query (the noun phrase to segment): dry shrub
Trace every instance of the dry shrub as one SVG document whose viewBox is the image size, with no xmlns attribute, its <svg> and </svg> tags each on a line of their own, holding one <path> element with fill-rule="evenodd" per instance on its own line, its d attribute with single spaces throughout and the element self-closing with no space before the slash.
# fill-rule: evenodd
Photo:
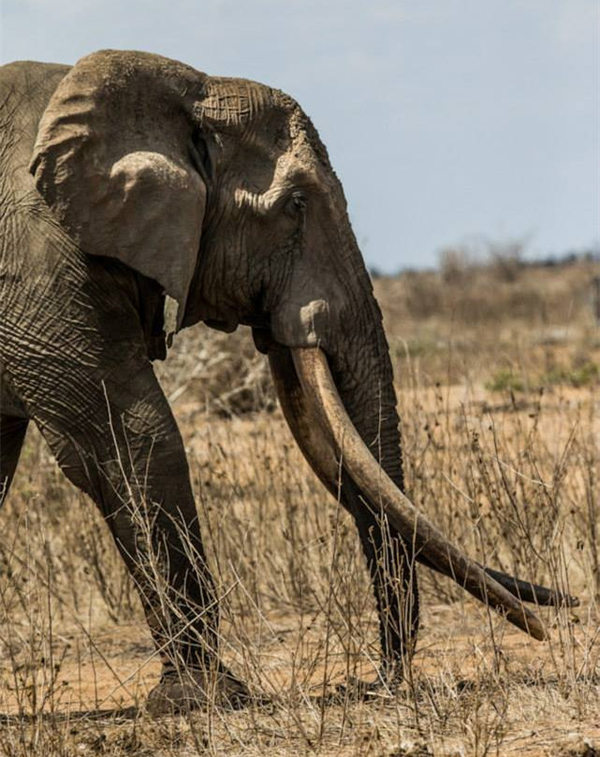
<svg viewBox="0 0 600 757">
<path fill-rule="evenodd" d="M 473 260 L 469 250 L 463 247 L 448 247 L 441 250 L 438 258 L 439 266 L 439 275 L 444 282 L 450 285 L 463 285 L 471 278 L 474 268 Z"/>
<path fill-rule="evenodd" d="M 177 335 L 166 363 L 157 365 L 157 373 L 171 403 L 194 405 L 199 412 L 214 413 L 225 417 L 263 410 L 271 411 L 275 405 L 275 397 L 271 382 L 266 358 L 255 350 L 249 328 L 241 327 L 232 334 L 221 333 L 200 324 Z"/>
</svg>

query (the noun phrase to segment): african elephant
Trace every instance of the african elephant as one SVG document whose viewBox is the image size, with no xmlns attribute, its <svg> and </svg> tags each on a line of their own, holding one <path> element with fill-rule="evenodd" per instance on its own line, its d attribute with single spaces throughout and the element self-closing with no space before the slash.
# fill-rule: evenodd
<svg viewBox="0 0 600 757">
<path fill-rule="evenodd" d="M 405 495 L 392 368 L 380 311 L 347 215 L 345 196 L 314 126 L 295 101 L 281 92 L 251 81 L 207 76 L 182 63 L 146 53 L 108 50 L 85 57 L 72 67 L 24 62 L 5 65 L 0 72 L 2 141 L 0 148 L 0 369 L 2 380 L 0 427 L 0 495 L 9 489 L 29 419 L 34 419 L 66 476 L 98 504 L 135 582 L 155 641 L 163 660 L 163 673 L 149 700 L 154 711 L 202 701 L 210 672 L 224 702 L 241 705 L 248 697 L 246 686 L 219 662 L 217 644 L 218 611 L 213 581 L 204 554 L 183 444 L 172 413 L 153 373 L 152 360 L 165 358 L 173 333 L 199 322 L 230 332 L 241 323 L 252 327 L 257 348 L 267 354 L 284 414 L 300 448 L 325 487 L 339 497 L 356 522 L 373 583 L 380 621 L 383 678 L 399 679 L 419 627 L 415 560 L 447 575 L 538 639 L 544 637 L 543 626 L 520 600 L 550 604 L 566 598 L 480 566 L 465 556 L 416 510 Z"/>
</svg>

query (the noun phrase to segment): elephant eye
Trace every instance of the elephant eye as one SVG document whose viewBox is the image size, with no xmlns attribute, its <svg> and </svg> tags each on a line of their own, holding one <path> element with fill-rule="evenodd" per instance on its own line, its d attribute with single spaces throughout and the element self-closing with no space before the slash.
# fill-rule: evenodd
<svg viewBox="0 0 600 757">
<path fill-rule="evenodd" d="M 288 201 L 286 207 L 287 211 L 292 215 L 296 216 L 300 213 L 303 213 L 305 210 L 307 205 L 307 201 L 306 197 L 304 193 L 300 191 L 293 192 Z"/>
</svg>

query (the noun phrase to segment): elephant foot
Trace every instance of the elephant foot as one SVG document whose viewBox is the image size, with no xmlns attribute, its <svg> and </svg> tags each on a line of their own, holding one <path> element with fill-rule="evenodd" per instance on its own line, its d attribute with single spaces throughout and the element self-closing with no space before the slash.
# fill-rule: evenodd
<svg viewBox="0 0 600 757">
<path fill-rule="evenodd" d="M 235 710 L 244 708 L 253 699 L 246 685 L 225 667 L 220 666 L 218 670 L 169 671 L 163 674 L 160 681 L 151 691 L 147 698 L 146 709 L 151 716 L 157 716 L 165 714 L 175 714 L 203 708 L 212 703 L 222 708 Z"/>
</svg>

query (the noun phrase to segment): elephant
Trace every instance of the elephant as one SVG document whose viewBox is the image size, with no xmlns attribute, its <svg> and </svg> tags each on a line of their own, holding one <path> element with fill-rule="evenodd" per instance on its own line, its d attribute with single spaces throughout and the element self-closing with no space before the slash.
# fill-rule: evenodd
<svg viewBox="0 0 600 757">
<path fill-rule="evenodd" d="M 268 86 L 244 79 L 209 76 L 179 62 L 144 52 L 105 50 L 88 55 L 72 66 L 19 61 L 0 68 L 0 378 L 0 499 L 6 497 L 30 419 L 37 425 L 63 473 L 98 505 L 138 590 L 162 664 L 161 678 L 147 699 L 153 713 L 206 703 L 209 681 L 223 706 L 242 706 L 252 698 L 247 685 L 220 661 L 218 647 L 218 601 L 203 546 L 182 438 L 151 364 L 166 357 L 175 333 L 199 322 L 230 333 L 241 324 L 251 327 L 256 348 L 267 355 L 282 410 L 296 442 L 323 485 L 348 510 L 356 523 L 374 590 L 380 629 L 382 682 L 398 682 L 414 649 L 419 620 L 416 562 L 444 574 L 538 640 L 546 637 L 543 623 L 522 603 L 557 604 L 577 600 L 484 567 L 466 556 L 414 507 L 405 491 L 392 365 L 380 310 L 349 219 L 343 190 L 314 125 L 293 98 Z"/>
</svg>

